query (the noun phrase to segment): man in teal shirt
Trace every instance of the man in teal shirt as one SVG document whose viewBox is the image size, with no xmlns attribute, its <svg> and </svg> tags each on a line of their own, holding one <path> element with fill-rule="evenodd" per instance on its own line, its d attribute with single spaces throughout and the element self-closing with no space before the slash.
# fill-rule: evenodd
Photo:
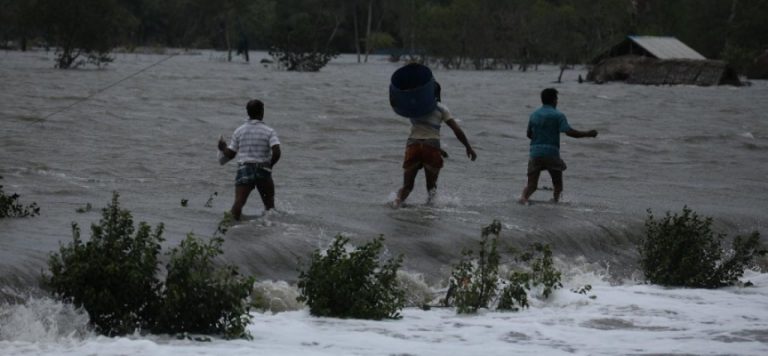
<svg viewBox="0 0 768 356">
<path fill-rule="evenodd" d="M 530 158 L 528 163 L 527 184 L 522 193 L 518 203 L 528 204 L 530 196 L 536 191 L 541 171 L 547 170 L 551 177 L 554 190 L 552 202 L 559 202 L 563 187 L 562 173 L 567 168 L 565 163 L 560 157 L 559 151 L 560 145 L 560 133 L 563 132 L 572 138 L 597 137 L 597 130 L 579 131 L 571 128 L 565 115 L 556 109 L 558 98 L 558 91 L 553 88 L 546 88 L 541 93 L 541 99 L 543 106 L 530 115 L 527 131 L 527 137 L 531 140 L 530 147 Z"/>
</svg>

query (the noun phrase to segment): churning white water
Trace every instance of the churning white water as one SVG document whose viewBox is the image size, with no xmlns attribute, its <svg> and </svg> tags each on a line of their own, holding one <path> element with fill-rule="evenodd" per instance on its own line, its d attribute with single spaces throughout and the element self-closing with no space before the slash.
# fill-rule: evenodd
<svg viewBox="0 0 768 356">
<path fill-rule="evenodd" d="M 399 66 L 376 56 L 369 64 L 357 64 L 352 56 L 341 56 L 318 73 L 289 73 L 258 64 L 228 63 L 219 52 L 175 56 L 155 66 L 164 55 L 122 54 L 107 69 L 55 70 L 50 52 L 1 52 L 0 57 L 0 173 L 5 192 L 20 193 L 22 202 L 38 202 L 40 217 L 0 220 L 0 294 L 8 301 L 0 306 L 0 354 L 122 355 L 127 354 L 263 354 L 286 355 L 389 354 L 437 355 L 452 354 L 767 354 L 768 345 L 768 279 L 764 273 L 749 272 L 747 276 L 757 287 L 714 290 L 671 289 L 638 284 L 636 243 L 649 208 L 657 215 L 687 207 L 715 219 L 715 229 L 731 235 L 764 229 L 768 208 L 768 82 L 757 81 L 746 87 L 647 86 L 578 84 L 575 77 L 585 70 L 567 71 L 562 84 L 553 83 L 559 73 L 553 66 L 534 71 L 434 71 L 443 88 L 443 99 L 467 134 L 480 158 L 471 163 L 449 129 L 443 129 L 443 144 L 450 155 L 441 174 L 437 204 L 427 207 L 422 175 L 406 209 L 393 210 L 385 205 L 402 183 L 401 160 L 410 123 L 391 112 L 387 96 L 389 76 Z M 192 342 L 163 336 L 99 337 L 87 331 L 87 316 L 39 293 L 36 281 L 50 253 L 71 239 L 70 222 L 86 227 L 97 221 L 114 190 L 137 221 L 166 224 L 166 247 L 174 246 L 189 232 L 209 237 L 232 202 L 234 165 L 218 166 L 215 140 L 228 135 L 245 119 L 244 104 L 254 97 L 266 102 L 265 121 L 279 133 L 284 157 L 275 168 L 278 212 L 263 215 L 258 198 L 249 202 L 244 212 L 252 218 L 227 232 L 223 260 L 283 289 L 276 301 L 290 310 L 298 260 L 342 233 L 361 243 L 383 233 L 388 254 L 405 254 L 404 270 L 438 294 L 463 247 L 476 247 L 481 228 L 496 218 L 503 223 L 502 244 L 521 247 L 535 241 L 550 243 L 566 276 L 565 289 L 521 312 L 458 316 L 451 309 L 406 309 L 402 320 L 378 322 L 310 317 L 305 309 L 276 313 L 257 313 L 250 328 L 255 340 Z M 562 138 L 562 156 L 566 162 L 564 203 L 519 206 L 515 202 L 525 182 L 528 141 L 524 136 L 528 114 L 539 106 L 538 92 L 551 85 L 561 91 L 559 106 L 575 129 L 598 129 L 598 139 Z M 568 290 L 591 283 L 595 299 Z M 541 190 L 532 198 L 543 203 L 551 191 Z M 82 214 L 75 211 L 90 203 L 95 209 Z M 544 175 L 540 186 L 552 186 Z"/>
</svg>

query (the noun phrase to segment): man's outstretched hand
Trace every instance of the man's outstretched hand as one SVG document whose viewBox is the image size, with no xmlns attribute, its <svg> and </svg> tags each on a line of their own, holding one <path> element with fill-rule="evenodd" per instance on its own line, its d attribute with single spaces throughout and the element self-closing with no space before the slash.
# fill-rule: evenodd
<svg viewBox="0 0 768 356">
<path fill-rule="evenodd" d="M 477 155 L 474 150 L 470 147 L 468 147 L 466 148 L 466 152 L 467 156 L 472 160 L 470 161 L 475 161 L 477 157 Z"/>
</svg>

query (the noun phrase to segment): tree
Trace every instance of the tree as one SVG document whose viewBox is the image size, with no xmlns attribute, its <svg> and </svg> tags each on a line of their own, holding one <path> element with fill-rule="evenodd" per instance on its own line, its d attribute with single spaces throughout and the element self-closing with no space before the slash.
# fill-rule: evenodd
<svg viewBox="0 0 768 356">
<path fill-rule="evenodd" d="M 532 29 L 533 35 L 541 40 L 541 47 L 539 51 L 543 59 L 558 64 L 561 70 L 557 82 L 561 81 L 564 70 L 570 66 L 583 60 L 585 39 L 583 35 L 578 32 L 579 25 L 576 10 L 571 4 L 567 3 L 560 5 L 554 4 L 544 0 L 537 0 L 533 6 L 532 11 Z"/>
<path fill-rule="evenodd" d="M 12 40 L 18 40 L 17 47 L 23 51 L 27 50 L 29 40 L 38 34 L 36 32 L 37 26 L 35 12 L 36 4 L 36 0 L 0 0 L 0 8 L 4 9 L 0 13 L 0 42 L 0 48 L 8 46 Z"/>
<path fill-rule="evenodd" d="M 113 48 L 120 44 L 123 35 L 129 27 L 134 25 L 134 18 L 123 8 L 119 6 L 116 0 L 82 0 L 71 2 L 55 0 L 39 0 L 38 7 L 48 40 L 56 47 L 56 67 L 64 69 L 77 67 L 87 63 L 92 63 L 100 66 L 113 60 L 109 55 Z"/>
<path fill-rule="evenodd" d="M 331 46 L 342 24 L 337 9 L 326 7 L 326 0 L 291 0 L 278 3 L 276 7 L 278 18 L 286 19 L 276 25 L 273 34 L 270 54 L 290 71 L 317 71 L 323 67 L 339 53 Z M 303 11 L 293 12 L 299 8 Z"/>
</svg>

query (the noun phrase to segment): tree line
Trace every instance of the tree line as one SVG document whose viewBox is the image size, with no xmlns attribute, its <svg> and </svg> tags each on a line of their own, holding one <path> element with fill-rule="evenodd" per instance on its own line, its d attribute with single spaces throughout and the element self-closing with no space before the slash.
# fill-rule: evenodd
<svg viewBox="0 0 768 356">
<path fill-rule="evenodd" d="M 450 68 L 526 68 L 539 63 L 575 64 L 587 62 L 630 34 L 674 36 L 709 58 L 727 60 L 740 69 L 768 47 L 768 0 L 75 0 L 0 0 L 0 46 L 25 50 L 31 46 L 50 46 L 63 53 L 62 67 L 72 66 L 86 52 L 94 62 L 117 46 L 130 50 L 139 47 L 210 48 L 227 51 L 230 60 L 239 53 L 248 61 L 248 51 L 277 49 L 289 53 L 357 53 L 359 62 L 365 62 L 371 53 L 388 53 L 396 59 L 408 56 Z"/>
</svg>

